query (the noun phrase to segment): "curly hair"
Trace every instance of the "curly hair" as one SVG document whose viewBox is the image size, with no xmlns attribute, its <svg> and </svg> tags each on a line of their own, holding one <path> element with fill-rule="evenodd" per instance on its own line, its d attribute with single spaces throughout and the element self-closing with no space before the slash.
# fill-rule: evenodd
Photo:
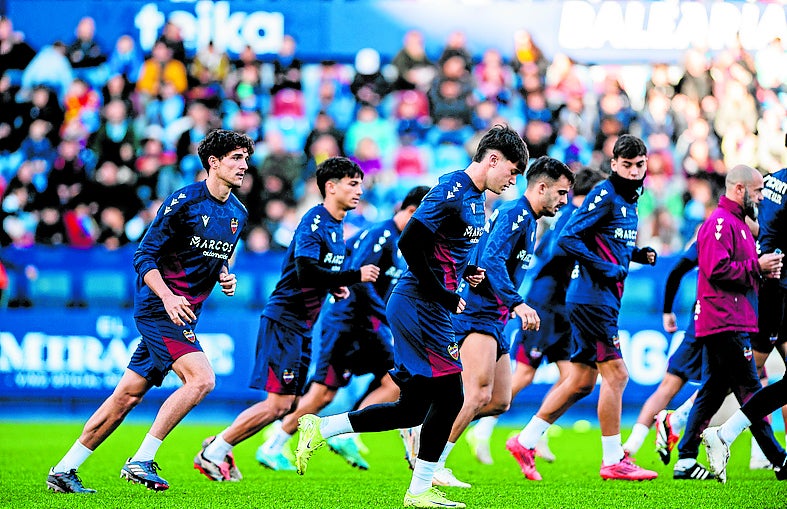
<svg viewBox="0 0 787 509">
<path fill-rule="evenodd" d="M 214 156 L 219 159 L 236 149 L 246 149 L 250 157 L 254 152 L 254 143 L 247 135 L 229 130 L 219 129 L 214 129 L 209 132 L 199 144 L 197 149 L 200 160 L 205 170 L 209 169 L 209 157 Z"/>
</svg>

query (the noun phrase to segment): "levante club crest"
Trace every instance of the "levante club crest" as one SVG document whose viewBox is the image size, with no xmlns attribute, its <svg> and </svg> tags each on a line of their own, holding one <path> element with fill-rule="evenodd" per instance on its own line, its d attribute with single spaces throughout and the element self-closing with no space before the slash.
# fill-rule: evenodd
<svg viewBox="0 0 787 509">
<path fill-rule="evenodd" d="M 451 343 L 447 348 L 447 350 L 449 354 L 454 360 L 458 360 L 459 356 L 459 348 L 457 343 Z"/>
<path fill-rule="evenodd" d="M 293 371 L 288 369 L 283 370 L 282 380 L 283 380 L 285 384 L 289 384 L 294 380 L 295 376 Z"/>
<path fill-rule="evenodd" d="M 182 331 L 185 339 L 192 343 L 196 342 L 196 336 L 192 329 L 187 329 Z"/>
<path fill-rule="evenodd" d="M 231 231 L 234 235 L 235 234 L 238 228 L 239 223 L 237 218 L 231 218 L 230 225 Z"/>
</svg>

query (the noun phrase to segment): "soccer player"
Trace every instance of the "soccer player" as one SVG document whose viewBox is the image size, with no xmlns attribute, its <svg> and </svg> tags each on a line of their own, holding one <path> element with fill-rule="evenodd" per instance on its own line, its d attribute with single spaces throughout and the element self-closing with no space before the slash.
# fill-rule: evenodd
<svg viewBox="0 0 787 509">
<path fill-rule="evenodd" d="M 755 218 L 758 203 L 762 200 L 763 179 L 759 172 L 745 165 L 739 165 L 730 169 L 726 177 L 725 195 L 720 197 L 718 207 L 699 228 L 697 240 L 699 268 L 695 312 L 695 325 L 696 335 L 705 350 L 707 373 L 689 416 L 685 433 L 678 446 L 679 457 L 674 469 L 674 476 L 689 479 L 706 479 L 713 476 L 705 474 L 706 469 L 696 461 L 702 432 L 731 389 L 741 404 L 760 388 L 749 335 L 757 332 L 756 299 L 761 277 L 779 279 L 783 254 L 765 253 L 758 258 L 754 237 L 743 219 L 747 216 Z M 764 418 L 752 424 L 752 432 L 767 458 L 777 466 L 784 457 L 784 451 L 776 441 L 769 423 Z M 720 481 L 725 480 L 723 471 Z"/>
<path fill-rule="evenodd" d="M 526 172 L 527 186 L 523 196 L 502 205 L 492 213 L 485 227 L 488 234 L 482 236 L 474 252 L 471 263 L 486 270 L 486 276 L 483 282 L 475 287 L 464 286 L 460 293 L 466 303 L 464 312 L 453 317 L 454 331 L 460 343 L 460 354 L 463 360 L 462 381 L 464 389 L 464 403 L 454 423 L 447 443 L 439 459 L 433 484 L 469 488 L 469 484 L 458 480 L 445 465 L 447 458 L 458 439 L 472 420 L 479 415 L 496 415 L 508 409 L 511 399 L 511 366 L 508 341 L 502 332 L 512 314 L 520 319 L 522 329 L 536 331 L 540 328 L 541 318 L 534 308 L 530 307 L 518 292 L 526 272 L 533 264 L 537 219 L 543 216 L 552 217 L 566 202 L 575 177 L 568 166 L 556 159 L 544 156 L 536 159 Z"/>
<path fill-rule="evenodd" d="M 396 246 L 401 232 L 429 190 L 427 186 L 419 186 L 412 189 L 405 197 L 398 212 L 391 218 L 362 231 L 348 242 L 349 268 L 370 264 L 380 267 L 380 275 L 375 283 L 358 283 L 350 286 L 350 297 L 335 302 L 323 309 L 321 350 L 316 369 L 307 392 L 299 401 L 296 409 L 284 418 L 281 425 L 257 451 L 256 458 L 263 465 L 274 470 L 295 470 L 289 459 L 281 451 L 297 429 L 298 418 L 308 413 L 318 413 L 334 399 L 338 389 L 347 385 L 353 375 L 372 373 L 376 376 L 370 387 L 374 388 L 359 402 L 358 409 L 376 403 L 394 401 L 398 398 L 399 389 L 387 372 L 393 368 L 393 343 L 385 312 L 385 304 L 390 290 L 407 267 Z M 337 437 L 328 440 L 329 447 L 352 465 L 365 470 L 369 466 L 361 454 L 353 437 Z"/>
<path fill-rule="evenodd" d="M 210 131 L 198 147 L 199 157 L 208 174 L 207 180 L 184 187 L 167 198 L 136 251 L 133 264 L 137 274 L 134 316 L 141 340 L 126 370 L 114 391 L 87 421 L 79 438 L 67 453 L 49 472 L 47 487 L 55 491 L 69 493 L 92 493 L 96 491 L 84 487 L 77 473 L 78 468 L 117 427 L 153 386 L 160 386 L 165 375 L 172 369 L 184 383 L 164 401 L 140 447 L 121 469 L 121 477 L 157 491 L 168 489 L 169 483 L 157 474 L 159 467 L 153 459 L 162 442 L 172 430 L 214 387 L 215 379 L 213 371 L 194 331 L 204 302 L 217 282 L 225 295 L 234 296 L 237 281 L 235 275 L 229 273 L 228 264 L 247 219 L 247 210 L 230 191 L 241 186 L 254 147 L 248 136 L 225 130 Z"/>
<path fill-rule="evenodd" d="M 567 292 L 566 303 L 572 330 L 572 350 L 570 372 L 566 381 L 548 393 L 537 413 L 520 433 L 506 442 L 506 447 L 517 461 L 525 477 L 531 480 L 540 480 L 541 476 L 535 468 L 535 445 L 548 427 L 574 403 L 592 391 L 599 373 L 602 377 L 598 406 L 598 415 L 601 427 L 603 456 L 600 474 L 603 479 L 646 480 L 657 477 L 656 472 L 639 468 L 623 450 L 620 437 L 622 394 L 629 377 L 619 348 L 617 323 L 624 283 L 630 261 L 655 265 L 656 253 L 650 248 L 639 249 L 635 245 L 638 219 L 636 205 L 646 172 L 647 150 L 641 139 L 631 135 L 621 135 L 615 143 L 611 163 L 612 173 L 608 180 L 597 185 L 587 196 L 582 205 L 569 219 L 558 240 L 558 245 L 577 260 Z"/>
<path fill-rule="evenodd" d="M 400 237 L 399 247 L 409 267 L 393 290 L 385 310 L 394 336 L 395 368 L 392 375 L 402 391 L 397 402 L 372 405 L 357 411 L 320 418 L 311 414 L 301 417 L 299 423 L 300 435 L 296 452 L 296 466 L 300 474 L 304 473 L 312 453 L 326 443 L 324 438 L 351 432 L 381 431 L 422 425 L 421 442 L 410 485 L 404 498 L 404 507 L 465 507 L 464 503 L 448 500 L 442 492 L 432 486 L 434 471 L 463 402 L 460 353 L 450 316 L 464 311 L 465 302 L 456 292 L 459 280 L 464 276 L 473 286 L 483 281 L 483 271 L 468 264 L 470 252 L 484 232 L 485 212 L 485 190 L 500 193 L 516 182 L 516 177 L 525 171 L 528 160 L 527 148 L 519 135 L 508 127 L 496 125 L 483 136 L 471 163 L 466 169 L 446 174 L 427 195 Z"/>
<path fill-rule="evenodd" d="M 214 438 L 206 441 L 194 460 L 194 467 L 211 480 L 226 481 L 240 479 L 236 467 L 232 473 L 232 463 L 227 460 L 233 447 L 256 433 L 267 425 L 291 411 L 297 396 L 302 394 L 311 354 L 311 329 L 329 292 L 337 298 L 346 298 L 349 294 L 348 285 L 361 282 L 375 282 L 379 273 L 378 267 L 370 264 L 353 270 L 341 270 L 346 253 L 342 221 L 348 211 L 358 206 L 362 192 L 363 172 L 357 164 L 343 156 L 326 159 L 318 168 L 316 174 L 317 184 L 324 201 L 310 209 L 301 219 L 286 255 L 281 277 L 262 312 L 256 348 L 256 356 L 250 387 L 268 392 L 267 398 L 241 412 L 231 425 Z"/>
<path fill-rule="evenodd" d="M 541 322 L 539 330 L 519 330 L 511 347 L 511 354 L 516 363 L 511 382 L 511 400 L 532 382 L 536 371 L 545 358 L 557 364 L 560 375 L 555 387 L 564 382 L 568 373 L 570 350 L 570 328 L 565 311 L 565 293 L 568 286 L 574 260 L 557 245 L 557 238 L 571 215 L 581 204 L 588 192 L 599 182 L 605 179 L 604 174 L 589 168 L 584 168 L 576 173 L 570 201 L 557 212 L 555 220 L 541 238 L 535 252 L 536 266 L 533 270 L 535 274 L 527 294 L 526 303 L 537 312 Z M 466 431 L 465 436 L 476 458 L 482 463 L 491 464 L 492 460 L 489 444 L 498 416 L 481 417 L 476 425 Z M 536 455 L 550 461 L 555 461 L 544 440 L 536 444 Z"/>
</svg>

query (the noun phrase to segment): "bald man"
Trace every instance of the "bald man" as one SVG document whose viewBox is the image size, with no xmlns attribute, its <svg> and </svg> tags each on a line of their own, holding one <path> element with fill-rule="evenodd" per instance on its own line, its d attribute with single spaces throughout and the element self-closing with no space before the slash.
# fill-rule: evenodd
<svg viewBox="0 0 787 509">
<path fill-rule="evenodd" d="M 702 431 L 706 428 L 711 417 L 720 407 L 730 389 L 741 404 L 760 388 L 751 346 L 750 335 L 757 332 L 757 294 L 762 278 L 780 278 L 783 254 L 767 253 L 758 258 L 754 236 L 744 220 L 747 216 L 753 219 L 757 217 L 757 206 L 763 197 L 763 177 L 759 172 L 745 165 L 737 165 L 729 171 L 726 178 L 726 192 L 720 198 L 718 207 L 700 227 L 697 240 L 699 268 L 697 287 L 697 301 L 694 315 L 696 336 L 705 349 L 708 374 L 699 392 L 689 416 L 686 431 L 678 447 L 679 457 L 674 470 L 674 479 L 700 480 L 713 479 L 714 475 L 696 461 Z M 751 425 L 751 430 L 768 459 L 775 465 L 784 459 L 784 451 L 775 439 L 769 423 L 762 419 Z"/>
</svg>

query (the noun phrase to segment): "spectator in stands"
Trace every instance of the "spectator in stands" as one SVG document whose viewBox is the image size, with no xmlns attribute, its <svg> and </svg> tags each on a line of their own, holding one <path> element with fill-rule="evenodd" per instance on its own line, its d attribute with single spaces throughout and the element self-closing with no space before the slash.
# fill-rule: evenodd
<svg viewBox="0 0 787 509">
<path fill-rule="evenodd" d="M 183 95 L 177 91 L 176 86 L 171 82 L 165 81 L 160 86 L 158 95 L 152 98 L 147 103 L 145 107 L 145 123 L 148 125 L 157 125 L 163 127 L 167 130 L 174 123 L 183 116 L 185 108 L 185 99 Z"/>
<path fill-rule="evenodd" d="M 201 102 L 193 102 L 188 106 L 186 116 L 181 123 L 183 131 L 176 138 L 175 146 L 178 164 L 187 182 L 193 182 L 196 174 L 202 167 L 196 149 L 199 144 L 211 129 L 218 127 L 219 122 L 211 110 Z"/>
<path fill-rule="evenodd" d="M 117 165 L 110 161 L 106 161 L 96 169 L 95 180 L 90 182 L 87 189 L 85 201 L 95 205 L 97 220 L 107 208 L 117 209 L 120 213 L 124 224 L 139 213 L 143 207 L 143 203 L 137 195 L 132 185 L 121 180 L 121 172 Z"/>
<path fill-rule="evenodd" d="M 138 78 L 144 59 L 137 46 L 133 38 L 129 35 L 122 35 L 118 39 L 114 48 L 108 60 L 108 70 L 109 76 L 122 75 L 128 83 L 135 84 Z"/>
<path fill-rule="evenodd" d="M 425 92 L 429 89 L 433 80 L 437 73 L 434 65 L 427 55 L 425 49 L 423 34 L 417 30 L 410 30 L 405 34 L 402 47 L 393 58 L 392 63 L 397 73 L 397 77 L 393 84 L 393 90 L 405 90 L 418 89 Z"/>
<path fill-rule="evenodd" d="M 358 111 L 356 119 L 347 130 L 344 143 L 344 150 L 347 155 L 353 155 L 357 149 L 359 141 L 365 137 L 370 137 L 377 143 L 380 153 L 383 158 L 390 158 L 398 144 L 398 139 L 393 126 L 385 119 L 381 118 L 377 110 L 370 106 L 361 106 Z"/>
<path fill-rule="evenodd" d="M 94 40 L 95 32 L 95 22 L 93 18 L 89 17 L 83 17 L 78 23 L 76 30 L 76 37 L 66 49 L 66 55 L 76 75 L 81 78 L 89 82 L 93 85 L 97 85 L 106 80 L 106 68 L 101 66 L 107 61 L 107 57 L 98 43 Z"/>
<path fill-rule="evenodd" d="M 350 89 L 358 105 L 366 105 L 379 108 L 383 100 L 391 90 L 391 86 L 380 71 L 380 56 L 378 52 L 371 48 L 363 48 L 356 53 L 355 62 L 355 68 L 356 72 L 350 87 Z"/>
<path fill-rule="evenodd" d="M 710 73 L 710 68 L 709 61 L 700 49 L 696 48 L 691 48 L 684 54 L 684 63 L 685 71 L 675 87 L 676 93 L 686 95 L 688 98 L 701 103 L 704 98 L 713 95 L 714 80 Z"/>
<path fill-rule="evenodd" d="M 188 61 L 180 27 L 170 19 L 167 22 L 163 28 L 162 33 L 157 40 L 157 42 L 162 42 L 172 51 L 172 58 L 180 62 L 185 65 Z"/>
<path fill-rule="evenodd" d="M 541 87 L 544 85 L 543 78 L 546 73 L 548 63 L 542 51 L 533 39 L 531 34 L 525 30 L 517 30 L 514 34 L 514 57 L 511 62 L 511 66 L 522 82 L 526 81 L 530 77 L 534 76 L 538 78 Z"/>
<path fill-rule="evenodd" d="M 52 168 L 56 158 L 57 152 L 46 135 L 51 131 L 51 124 L 43 120 L 38 119 L 32 123 L 27 136 L 23 141 L 18 152 L 19 158 L 23 161 L 22 165 L 29 162 L 36 170 L 36 178 L 35 182 L 41 190 L 46 187 L 46 176 Z"/>
<path fill-rule="evenodd" d="M 47 180 L 47 188 L 56 188 L 61 185 L 69 187 L 75 187 L 74 195 L 82 191 L 82 187 L 88 182 L 91 169 L 88 165 L 83 153 L 80 138 L 78 133 L 70 132 L 66 132 L 57 148 L 57 153 Z"/>
<path fill-rule="evenodd" d="M 434 125 L 428 137 L 429 142 L 434 146 L 444 143 L 452 143 L 461 146 L 472 134 L 471 124 L 473 99 L 472 94 L 473 87 L 472 80 L 464 69 L 463 61 L 458 57 L 452 57 L 445 62 L 441 69 L 441 75 L 435 79 L 428 93 L 430 108 L 430 115 L 434 121 Z"/>
<path fill-rule="evenodd" d="M 592 152 L 592 144 L 579 133 L 580 119 L 575 116 L 570 116 L 560 124 L 557 136 L 553 145 L 548 149 L 548 155 L 563 162 L 575 171 L 587 165 L 591 162 Z"/>
<path fill-rule="evenodd" d="M 24 41 L 24 35 L 14 31 L 11 19 L 4 15 L 0 15 L 0 76 L 4 75 L 8 69 L 19 71 L 24 70 L 35 56 L 37 52 Z"/>
<path fill-rule="evenodd" d="M 163 141 L 164 137 L 164 130 L 158 126 L 149 126 L 146 130 L 141 143 L 142 150 L 136 161 L 137 180 L 136 185 L 137 194 L 143 202 L 166 196 L 178 188 L 181 180 L 179 172 L 175 170 L 176 158 L 174 151 L 168 150 Z"/>
<path fill-rule="evenodd" d="M 300 153 L 288 151 L 282 133 L 274 130 L 267 132 L 264 139 L 267 152 L 259 167 L 259 174 L 265 182 L 269 177 L 274 176 L 281 179 L 287 189 L 283 191 L 277 191 L 277 194 L 281 192 L 280 197 L 290 200 L 294 198 L 292 188 L 301 184 L 304 178 L 304 159 Z"/>
<path fill-rule="evenodd" d="M 106 105 L 115 100 L 119 100 L 125 103 L 127 111 L 131 117 L 135 117 L 139 112 L 136 110 L 132 101 L 132 96 L 135 86 L 121 73 L 111 75 L 101 89 L 102 99 L 102 104 Z"/>
<path fill-rule="evenodd" d="M 327 135 L 333 137 L 336 141 L 337 146 L 341 149 L 344 141 L 344 133 L 337 128 L 334 119 L 327 111 L 321 110 L 316 116 L 313 123 L 313 129 L 308 135 L 304 144 L 304 153 L 307 159 L 311 156 L 311 148 L 314 143 L 320 136 Z M 341 151 L 338 155 L 344 155 Z"/>
<path fill-rule="evenodd" d="M 457 56 L 461 57 L 465 62 L 465 68 L 469 74 L 473 69 L 474 60 L 467 46 L 467 38 L 465 32 L 461 30 L 455 30 L 449 34 L 445 46 L 442 51 L 437 63 L 438 67 L 442 67 L 445 61 L 452 57 Z"/>
<path fill-rule="evenodd" d="M 71 131 L 79 134 L 81 141 L 85 142 L 90 134 L 98 130 L 100 123 L 100 99 L 99 95 L 91 86 L 88 82 L 80 78 L 76 78 L 70 85 L 66 94 L 64 102 L 64 122 L 61 128 L 61 134 L 67 131 Z"/>
<path fill-rule="evenodd" d="M 222 82 L 228 75 L 230 68 L 230 62 L 229 58 L 225 52 L 217 50 L 212 40 L 198 50 L 190 66 L 190 76 L 199 82 L 201 76 L 205 73 L 208 82 Z"/>
<path fill-rule="evenodd" d="M 777 94 L 784 91 L 787 83 L 787 50 L 784 45 L 781 37 L 775 37 L 768 43 L 767 47 L 759 51 L 755 57 L 757 81 L 759 82 L 760 86 Z"/>
<path fill-rule="evenodd" d="M 271 96 L 275 96 L 280 90 L 289 89 L 300 91 L 302 90 L 301 74 L 303 63 L 296 55 L 297 45 L 295 38 L 291 35 L 284 35 L 280 48 L 273 62 L 273 84 L 270 91 Z"/>
<path fill-rule="evenodd" d="M 510 67 L 506 64 L 499 50 L 494 48 L 490 48 L 485 51 L 481 61 L 473 68 L 473 75 L 475 79 L 475 86 L 474 93 L 477 101 L 481 101 L 485 100 L 503 104 L 508 104 L 512 99 L 514 84 L 513 72 Z"/>
<path fill-rule="evenodd" d="M 43 47 L 30 62 L 22 74 L 22 88 L 20 92 L 24 96 L 28 96 L 31 90 L 38 85 L 44 85 L 53 89 L 62 103 L 67 90 L 74 78 L 74 74 L 69 61 L 65 56 L 66 46 L 59 40 L 50 45 Z"/>
<path fill-rule="evenodd" d="M 145 61 L 142 67 L 139 78 L 136 84 L 136 90 L 139 94 L 143 105 L 152 100 L 162 92 L 162 85 L 169 82 L 174 88 L 174 92 L 178 94 L 185 93 L 187 86 L 187 73 L 185 65 L 179 60 L 174 58 L 172 49 L 163 41 L 159 40 L 153 46 L 150 58 Z"/>
<path fill-rule="evenodd" d="M 780 103 L 773 93 L 769 91 L 768 97 L 763 104 L 762 118 L 757 122 L 758 154 L 757 158 L 761 169 L 767 172 L 773 172 L 779 169 L 787 167 L 787 150 L 785 150 L 785 135 L 782 128 L 787 120 L 787 115 L 785 111 L 785 106 Z"/>
<path fill-rule="evenodd" d="M 100 127 L 91 139 L 90 146 L 96 157 L 98 166 L 102 165 L 105 161 L 109 161 L 118 166 L 125 166 L 133 169 L 139 142 L 127 110 L 126 103 L 120 99 L 112 99 L 102 109 L 103 117 Z"/>
<path fill-rule="evenodd" d="M 396 129 L 401 145 L 422 145 L 426 143 L 428 133 L 432 126 L 433 122 L 429 110 L 429 102 L 427 96 L 423 92 L 415 90 L 400 91 L 397 95 L 397 103 L 394 110 L 394 117 L 396 124 Z"/>
</svg>

